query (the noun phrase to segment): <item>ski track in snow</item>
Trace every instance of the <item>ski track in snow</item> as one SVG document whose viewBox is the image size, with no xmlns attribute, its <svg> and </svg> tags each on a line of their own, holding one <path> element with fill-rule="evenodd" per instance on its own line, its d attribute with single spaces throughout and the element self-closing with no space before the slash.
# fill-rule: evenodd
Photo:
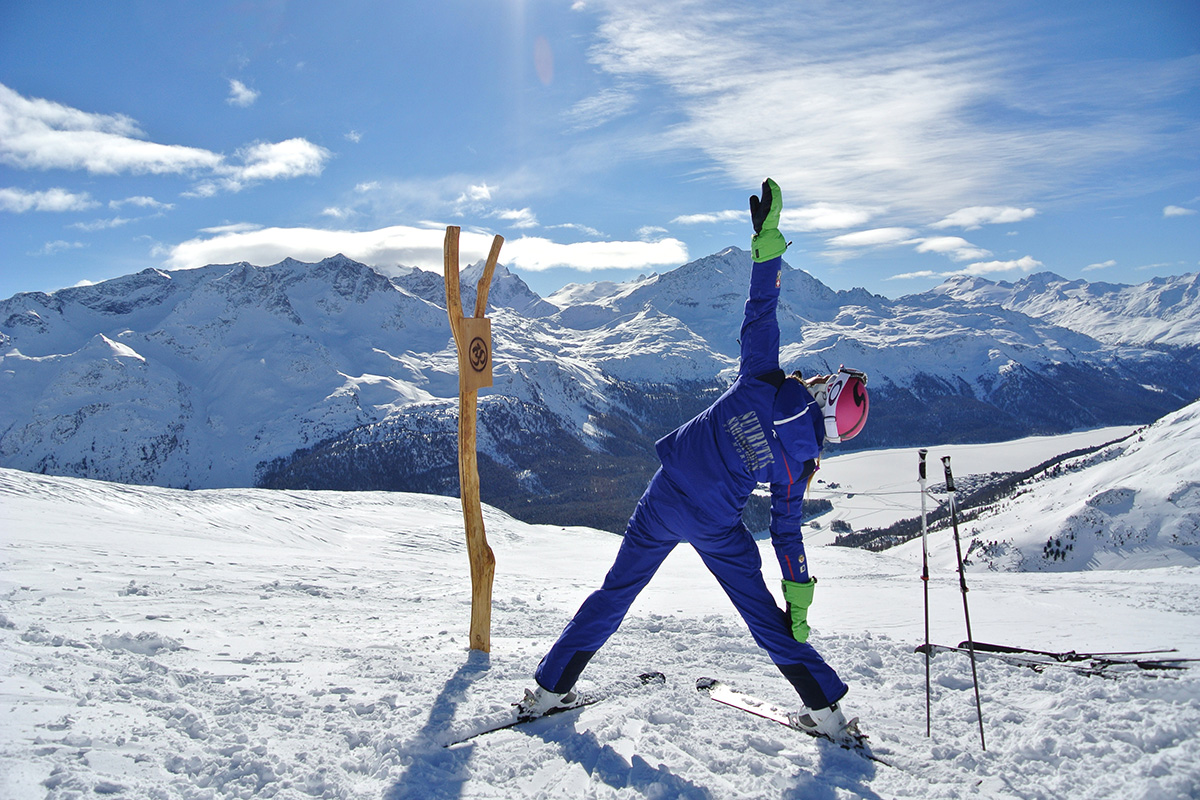
<svg viewBox="0 0 1200 800">
<path fill-rule="evenodd" d="M 0 796 L 172 798 L 967 798 L 1190 798 L 1200 793 L 1200 671 L 1092 678 L 1052 667 L 1040 673 L 985 658 L 978 663 L 988 751 L 979 746 L 969 663 L 948 653 L 933 659 L 933 737 L 925 738 L 924 659 L 911 651 L 921 641 L 921 587 L 910 559 L 818 546 L 810 554 L 821 583 L 814 609 L 814 642 L 852 687 L 845 703 L 891 768 L 713 702 L 694 690 L 695 678 L 709 674 L 766 699 L 793 705 L 795 695 L 760 651 L 720 590 L 686 546 L 679 547 L 585 674 L 580 688 L 599 690 L 646 670 L 661 670 L 668 682 L 448 749 L 441 746 L 482 718 L 502 714 L 528 685 L 536 663 L 587 592 L 599 584 L 620 539 L 597 531 L 526 525 L 488 508 L 484 516 L 498 561 L 490 655 L 468 653 L 469 583 L 458 500 L 431 496 L 229 490 L 190 492 L 115 485 L 0 470 Z M 1173 567 L 1132 573 L 970 574 L 972 623 L 979 639 L 1081 650 L 1178 645 L 1181 656 L 1200 657 L 1200 567 Z M 940 576 L 933 583 L 935 640 L 953 644 L 964 636 L 956 577 Z M 773 557 L 763 542 L 770 584 Z"/>
</svg>

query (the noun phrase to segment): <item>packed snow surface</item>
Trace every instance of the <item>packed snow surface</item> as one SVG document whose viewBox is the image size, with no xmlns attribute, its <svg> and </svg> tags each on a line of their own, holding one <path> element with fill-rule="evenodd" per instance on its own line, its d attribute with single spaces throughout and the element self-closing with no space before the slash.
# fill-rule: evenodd
<svg viewBox="0 0 1200 800">
<path fill-rule="evenodd" d="M 109 796 L 135 798 L 975 798 L 1191 798 L 1200 793 L 1200 670 L 1124 672 L 1105 679 L 1051 666 L 1041 672 L 982 657 L 978 667 L 987 749 L 980 748 L 969 661 L 953 653 L 932 660 L 932 737 L 926 738 L 924 657 L 912 652 L 923 639 L 922 584 L 912 556 L 813 545 L 809 555 L 818 578 L 813 642 L 852 687 L 845 703 L 888 766 L 715 703 L 695 691 L 696 677 L 711 676 L 781 704 L 797 701 L 689 547 L 679 546 L 585 673 L 580 688 L 599 693 L 649 669 L 664 672 L 667 683 L 619 693 L 591 707 L 443 748 L 483 720 L 503 716 L 527 686 L 537 662 L 584 596 L 600 583 L 621 539 L 590 529 L 532 526 L 485 508 L 488 536 L 497 558 L 490 655 L 467 650 L 470 591 L 459 501 L 435 496 L 237 490 L 181 491 L 0 471 L 0 796 L 7 799 Z M 1179 649 L 1173 656 L 1200 658 L 1200 566 L 1040 573 L 971 572 L 969 600 L 974 634 L 980 640 L 1061 650 Z M 961 594 L 954 570 L 938 568 L 930 582 L 932 639 L 947 645 L 964 638 Z M 762 542 L 769 585 L 777 581 L 768 542 Z M 951 540 L 941 533 L 930 544 L 942 556 Z"/>
</svg>

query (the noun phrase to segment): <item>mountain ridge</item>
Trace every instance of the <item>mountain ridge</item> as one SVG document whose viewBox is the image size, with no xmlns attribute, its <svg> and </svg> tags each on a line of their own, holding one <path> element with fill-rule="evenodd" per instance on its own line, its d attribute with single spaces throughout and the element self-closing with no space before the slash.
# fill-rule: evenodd
<svg viewBox="0 0 1200 800">
<path fill-rule="evenodd" d="M 150 269 L 90 286 L 16 295 L 0 302 L 0 370 L 10 402 L 0 412 L 0 465 L 40 472 L 190 488 L 257 485 L 319 488 L 357 478 L 364 487 L 457 493 L 450 436 L 457 393 L 457 361 L 447 324 L 441 276 L 411 268 L 390 277 L 339 254 L 312 264 L 290 259 L 262 268 L 243 262 L 172 272 Z M 990 440 L 1113 424 L 1148 423 L 1194 399 L 1200 391 L 1200 312 L 1190 317 L 1200 276 L 1182 276 L 1130 287 L 1072 282 L 1044 273 L 1013 284 L 953 279 L 935 290 L 894 300 L 859 289 L 834 291 L 804 271 L 785 266 L 780 311 L 783 365 L 812 374 L 851 364 L 871 374 L 872 420 L 856 447 Z M 749 253 L 732 246 L 660 275 L 572 289 L 543 299 L 501 264 L 488 291 L 495 351 L 495 387 L 481 393 L 481 464 L 507 492 L 490 500 L 509 511 L 549 522 L 568 498 L 593 498 L 606 516 L 579 521 L 618 528 L 654 464 L 653 441 L 710 403 L 736 373 L 740 320 L 750 268 Z M 471 314 L 481 263 L 463 269 L 464 303 Z M 345 458 L 373 450 L 388 451 L 384 457 Z M 1090 302 L 1099 313 L 1078 314 Z M 537 431 L 542 440 L 512 432 Z"/>
</svg>

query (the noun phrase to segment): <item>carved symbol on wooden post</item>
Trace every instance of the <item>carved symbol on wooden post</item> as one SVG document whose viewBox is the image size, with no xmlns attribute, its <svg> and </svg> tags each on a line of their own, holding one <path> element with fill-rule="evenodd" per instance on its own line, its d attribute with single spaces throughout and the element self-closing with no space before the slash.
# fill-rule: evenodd
<svg viewBox="0 0 1200 800">
<path fill-rule="evenodd" d="M 483 338 L 476 336 L 471 341 L 469 348 L 469 358 L 472 369 L 476 372 L 482 372 L 490 366 L 490 348 L 487 342 Z"/>
<path fill-rule="evenodd" d="M 489 287 L 503 241 L 502 236 L 495 236 L 483 273 L 478 284 L 473 318 L 464 317 L 459 282 L 459 227 L 448 225 L 444 246 L 445 280 L 448 315 L 458 354 L 460 391 L 459 397 L 458 456 L 461 497 L 472 581 L 472 604 L 470 634 L 470 648 L 490 652 L 490 613 L 495 564 L 494 554 L 487 542 L 482 516 L 476 446 L 477 390 L 492 385 L 492 352 L 490 319 L 484 317 Z"/>
</svg>

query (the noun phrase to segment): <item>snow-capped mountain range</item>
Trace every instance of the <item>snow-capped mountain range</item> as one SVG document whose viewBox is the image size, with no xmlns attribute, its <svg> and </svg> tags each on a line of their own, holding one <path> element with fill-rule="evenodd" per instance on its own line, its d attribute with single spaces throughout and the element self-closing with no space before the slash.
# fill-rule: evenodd
<svg viewBox="0 0 1200 800">
<path fill-rule="evenodd" d="M 313 264 L 289 260 L 263 268 L 244 263 L 170 272 L 153 269 L 90 286 L 18 295 L 0 303 L 0 466 L 45 473 L 178 487 L 247 486 L 398 489 L 455 493 L 456 358 L 446 316 L 441 276 L 411 268 L 391 278 L 341 255 Z M 802 270 L 786 269 L 780 312 L 784 366 L 816 374 L 850 364 L 871 374 L 872 420 L 855 445 L 874 446 L 993 440 L 1102 425 L 1151 422 L 1200 395 L 1200 275 L 1158 279 L 1133 287 L 1071 282 L 1043 273 L 1012 284 L 957 278 L 932 291 L 893 300 L 861 290 L 833 291 Z M 665 273 L 618 284 L 572 285 L 543 299 L 501 266 L 488 293 L 494 332 L 495 385 L 480 402 L 480 446 L 485 499 L 528 519 L 619 527 L 655 463 L 651 443 L 712 400 L 736 372 L 739 324 L 751 265 L 748 252 L 733 247 Z M 464 305 L 470 310 L 481 265 L 463 270 Z M 565 520 L 557 507 L 566 497 L 584 518 Z"/>
</svg>

